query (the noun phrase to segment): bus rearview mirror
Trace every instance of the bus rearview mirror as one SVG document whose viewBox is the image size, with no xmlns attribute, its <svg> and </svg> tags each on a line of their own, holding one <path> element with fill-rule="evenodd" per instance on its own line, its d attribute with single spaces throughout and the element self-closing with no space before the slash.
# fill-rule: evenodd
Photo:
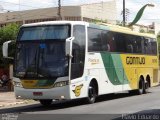
<svg viewBox="0 0 160 120">
<path fill-rule="evenodd" d="M 66 39 L 65 50 L 66 56 L 68 56 L 72 57 L 72 42 L 74 39 L 74 37 L 70 37 Z"/>
<path fill-rule="evenodd" d="M 9 59 L 13 59 L 13 57 L 9 57 L 8 55 L 8 51 L 9 47 L 8 49 L 9 44 L 13 42 L 13 40 L 9 40 L 11 41 L 7 41 L 3 43 L 2 49 L 3 57 Z"/>
</svg>

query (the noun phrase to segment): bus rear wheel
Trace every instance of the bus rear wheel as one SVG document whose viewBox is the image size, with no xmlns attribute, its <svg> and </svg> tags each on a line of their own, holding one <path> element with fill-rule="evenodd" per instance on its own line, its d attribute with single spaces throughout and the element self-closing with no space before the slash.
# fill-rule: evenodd
<svg viewBox="0 0 160 120">
<path fill-rule="evenodd" d="M 148 93 L 149 91 L 149 83 L 148 80 L 145 84 L 145 86 L 144 93 Z"/>
<path fill-rule="evenodd" d="M 52 99 L 47 99 L 45 100 L 39 100 L 42 105 L 45 106 L 50 106 L 52 103 Z"/>
<path fill-rule="evenodd" d="M 141 95 L 141 94 L 145 93 L 145 84 L 143 79 L 141 78 L 140 77 L 139 88 L 137 91 L 137 94 Z"/>
<path fill-rule="evenodd" d="M 95 102 L 97 95 L 96 88 L 96 84 L 95 86 L 94 82 L 91 82 L 89 86 L 88 92 L 88 96 L 86 100 L 87 103 L 92 104 Z"/>
</svg>

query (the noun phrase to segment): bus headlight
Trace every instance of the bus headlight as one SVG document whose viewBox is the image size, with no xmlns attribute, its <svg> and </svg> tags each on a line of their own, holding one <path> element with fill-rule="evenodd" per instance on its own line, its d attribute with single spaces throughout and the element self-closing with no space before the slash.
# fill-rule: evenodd
<svg viewBox="0 0 160 120">
<path fill-rule="evenodd" d="M 54 85 L 54 87 L 61 87 L 65 86 L 69 84 L 69 81 L 62 81 L 60 82 L 56 82 Z"/>
<path fill-rule="evenodd" d="M 13 85 L 16 87 L 21 87 L 22 88 L 23 87 L 21 83 L 22 82 L 19 82 L 13 81 Z"/>
</svg>

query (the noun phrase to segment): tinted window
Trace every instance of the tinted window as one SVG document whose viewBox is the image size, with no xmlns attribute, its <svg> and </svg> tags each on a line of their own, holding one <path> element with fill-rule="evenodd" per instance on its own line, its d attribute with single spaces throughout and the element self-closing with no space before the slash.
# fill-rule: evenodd
<svg viewBox="0 0 160 120">
<path fill-rule="evenodd" d="M 126 47 L 126 52 L 129 53 L 142 53 L 143 47 L 142 48 L 143 38 L 138 36 L 133 35 L 123 34 L 125 35 Z"/>
<path fill-rule="evenodd" d="M 101 36 L 102 38 L 101 33 L 102 31 L 97 29 L 93 29 L 89 28 L 88 31 L 88 39 L 89 37 L 88 42 L 88 50 L 91 51 L 101 51 L 102 49 L 102 45 L 101 38 L 102 40 Z"/>
<path fill-rule="evenodd" d="M 101 42 L 102 46 L 102 51 L 114 52 L 112 51 L 114 51 L 116 46 L 115 43 L 113 35 L 110 31 L 105 31 L 103 30 L 101 35 L 102 35 L 101 39 L 102 38 Z"/>
<path fill-rule="evenodd" d="M 157 55 L 157 43 L 153 38 L 151 42 L 152 49 L 150 50 L 152 50 L 152 54 L 155 55 Z"/>
<path fill-rule="evenodd" d="M 15 62 L 14 73 L 16 77 L 26 78 L 36 78 L 34 77 L 43 78 L 50 78 L 63 77 L 68 75 L 68 61 L 65 57 L 65 42 L 56 42 L 50 41 L 52 42 L 43 42 L 45 43 L 39 42 L 21 42 L 17 43 L 17 49 L 16 53 Z"/>
<path fill-rule="evenodd" d="M 157 53 L 157 44 L 155 39 L 151 38 L 146 38 L 145 36 L 144 41 L 144 52 L 145 54 L 149 54 L 156 55 Z"/>
<path fill-rule="evenodd" d="M 121 33 L 114 33 L 114 38 L 116 46 L 115 52 L 116 51 L 117 52 L 126 52 L 126 44 L 125 35 Z"/>
<path fill-rule="evenodd" d="M 18 38 L 18 40 L 45 40 L 48 39 L 46 40 L 50 39 L 51 40 L 64 39 L 68 38 L 70 35 L 69 36 L 70 32 L 70 26 L 68 25 L 54 25 L 50 26 L 41 26 L 27 27 L 21 28 Z"/>
<path fill-rule="evenodd" d="M 88 50 L 89 52 L 96 51 L 111 51 L 109 50 L 113 49 L 113 44 L 111 47 L 110 44 L 112 43 L 112 39 L 110 33 L 110 32 L 102 30 L 90 28 L 88 28 Z"/>
<path fill-rule="evenodd" d="M 73 28 L 73 35 L 75 38 L 74 42 L 73 40 L 73 45 L 72 56 L 73 54 L 72 62 L 72 66 L 71 71 L 72 69 L 71 77 L 72 79 L 80 77 L 83 75 L 84 66 L 85 56 L 85 42 L 86 38 L 85 31 L 85 26 L 79 25 L 75 25 Z"/>
<path fill-rule="evenodd" d="M 157 44 L 155 40 L 156 39 L 141 37 L 142 36 L 131 35 L 123 33 L 114 32 L 105 30 L 96 29 L 92 28 L 88 28 L 88 51 L 91 52 L 105 51 L 112 52 L 125 53 L 142 54 L 156 55 L 157 53 Z"/>
</svg>

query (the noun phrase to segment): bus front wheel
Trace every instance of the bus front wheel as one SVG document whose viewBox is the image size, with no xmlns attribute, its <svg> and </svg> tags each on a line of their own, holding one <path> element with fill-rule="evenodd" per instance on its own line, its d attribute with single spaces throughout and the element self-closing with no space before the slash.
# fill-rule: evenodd
<svg viewBox="0 0 160 120">
<path fill-rule="evenodd" d="M 48 106 L 52 104 L 52 100 L 50 99 L 46 99 L 48 100 L 39 100 L 42 105 L 44 106 Z"/>
<path fill-rule="evenodd" d="M 86 100 L 87 103 L 92 104 L 95 102 L 97 95 L 96 88 L 96 84 L 95 86 L 94 82 L 91 82 L 89 86 L 88 92 L 88 96 Z"/>
</svg>

